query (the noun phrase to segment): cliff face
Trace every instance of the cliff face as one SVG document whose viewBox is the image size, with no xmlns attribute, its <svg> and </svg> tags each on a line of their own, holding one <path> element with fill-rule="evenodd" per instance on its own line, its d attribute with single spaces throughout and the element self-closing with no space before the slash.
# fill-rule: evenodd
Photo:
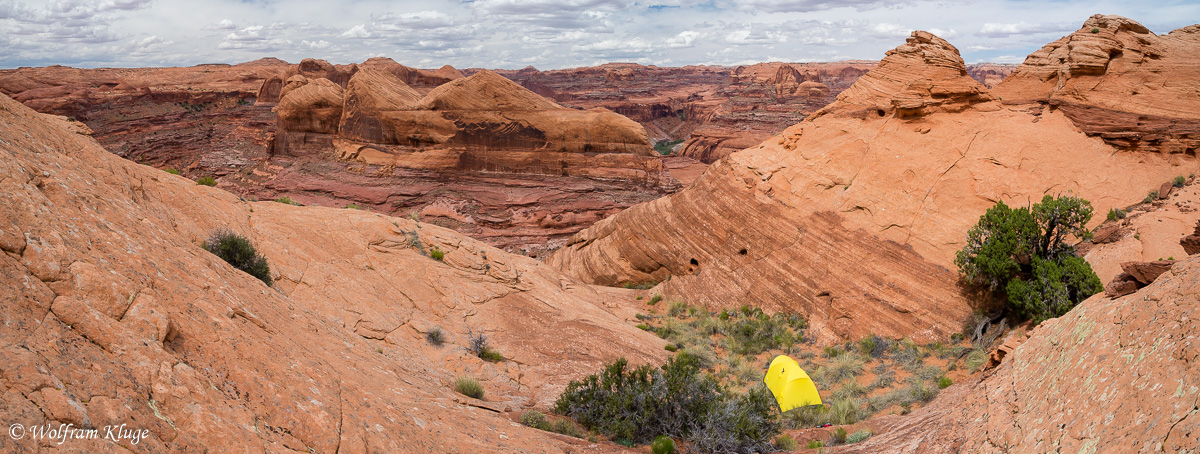
<svg viewBox="0 0 1200 454">
<path fill-rule="evenodd" d="M 837 449 L 837 453 L 1078 452 L 1188 452 L 1200 445 L 1200 388 L 1194 379 L 1200 372 L 1200 342 L 1195 335 L 1200 326 L 1194 315 L 1200 304 L 1200 257 L 1175 263 L 1172 270 L 1139 292 L 1115 300 L 1096 295 L 1062 317 L 1041 324 L 993 370 L 987 372 L 979 379 L 949 387 L 932 403 L 908 416 L 888 416 L 874 422 L 876 435 L 864 442 Z"/>
<path fill-rule="evenodd" d="M 70 423 L 80 428 L 120 424 L 151 433 L 147 439 L 118 448 L 104 440 L 71 440 L 71 447 L 96 453 L 124 449 L 134 452 L 255 452 L 562 451 L 582 448 L 585 444 L 511 423 L 509 412 L 534 404 L 547 405 L 570 379 L 575 379 L 620 356 L 657 364 L 663 357 L 662 341 L 624 322 L 634 311 L 619 304 L 633 299 L 624 291 L 582 285 L 528 258 L 511 255 L 437 226 L 353 210 L 242 201 L 232 194 L 111 155 L 69 121 L 40 114 L 0 96 L 0 285 L 10 290 L 0 300 L 0 384 L 0 417 L 27 425 Z M 270 288 L 198 246 L 217 227 L 245 234 L 269 261 L 276 284 Z M 508 360 L 486 364 L 466 350 L 468 332 L 486 333 L 490 344 Z M 476 376 L 487 390 L 484 401 L 464 398 L 450 389 L 457 376 Z M 37 451 L 37 441 L 2 438 L 0 452 Z M 431 346 L 424 337 L 437 326 L 445 332 L 447 344 Z M 435 247 L 446 253 L 443 262 L 422 253 Z"/>
<path fill-rule="evenodd" d="M 809 315 L 819 338 L 828 341 L 871 334 L 937 339 L 957 330 L 970 308 L 958 291 L 952 256 L 962 246 L 966 232 L 996 200 L 1018 205 L 1068 191 L 1092 201 L 1098 213 L 1132 204 L 1173 176 L 1195 172 L 1198 163 L 1191 154 L 1121 151 L 1081 130 L 1063 110 L 1037 103 L 1016 104 L 1006 95 L 1003 101 L 968 76 L 952 45 L 919 31 L 831 105 L 755 148 L 732 154 L 708 170 L 692 187 L 672 196 L 625 211 L 578 234 L 547 262 L 587 282 L 605 283 L 661 281 L 665 296 L 721 308 L 752 304 L 772 310 L 798 310 Z M 1154 90 L 1131 96 L 1157 97 Z M 1137 99 L 1133 104 L 1152 104 L 1153 100 Z M 1193 101 L 1193 119 L 1200 102 Z"/>
<path fill-rule="evenodd" d="M 263 197 L 287 196 L 303 203 L 334 204 L 352 203 L 391 213 L 415 213 L 498 246 L 538 254 L 599 219 L 632 204 L 655 198 L 678 187 L 652 151 L 643 128 L 632 120 L 604 109 L 581 110 L 565 108 L 492 72 L 484 71 L 428 89 L 408 85 L 397 68 L 378 61 L 365 63 L 341 86 L 325 78 L 310 79 L 301 74 L 290 77 L 276 108 L 280 120 L 271 145 L 271 158 L 227 181 L 234 186 Z"/>
</svg>

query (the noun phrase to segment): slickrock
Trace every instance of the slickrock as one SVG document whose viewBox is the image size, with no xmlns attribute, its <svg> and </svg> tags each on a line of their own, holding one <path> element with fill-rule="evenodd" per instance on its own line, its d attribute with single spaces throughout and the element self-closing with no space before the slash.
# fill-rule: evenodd
<svg viewBox="0 0 1200 454">
<path fill-rule="evenodd" d="M 660 340 L 622 320 L 632 316 L 627 291 L 582 285 L 533 260 L 499 251 L 444 228 L 362 211 L 242 201 L 232 194 L 114 156 L 58 118 L 37 113 L 0 95 L 0 284 L 9 290 L 0 301 L 4 323 L 0 325 L 0 418 L 27 426 L 68 423 L 90 428 L 119 424 L 151 434 L 139 443 L 68 439 L 69 449 L 92 452 L 415 452 L 563 452 L 590 449 L 617 450 L 520 426 L 494 411 L 549 404 L 569 379 L 577 379 L 619 356 L 657 364 L 665 354 Z M 275 285 L 270 288 L 198 246 L 217 227 L 247 235 L 270 262 Z M 508 360 L 487 364 L 466 351 L 468 331 L 486 333 L 492 346 Z M 457 376 L 476 376 L 486 389 L 485 403 L 467 399 L 450 390 Z M 52 448 L 49 443 L 0 437 L 0 452 L 32 452 Z M 448 342 L 437 348 L 424 339 L 439 326 Z M 442 262 L 421 254 L 435 247 L 446 253 Z"/>
<path fill-rule="evenodd" d="M 1194 315 L 1200 304 L 1200 257 L 1177 262 L 1175 268 L 1138 293 L 1113 300 L 1097 294 L 1062 317 L 1045 322 L 1031 332 L 1028 339 L 1005 356 L 997 368 L 972 381 L 957 384 L 944 390 L 932 403 L 906 416 L 885 416 L 872 422 L 876 433 L 866 441 L 831 450 L 838 453 L 882 453 L 1117 452 L 1188 452 L 1200 445 L 1200 387 L 1194 379 L 1200 372 L 1200 324 Z"/>
<path fill-rule="evenodd" d="M 752 304 L 772 311 L 797 310 L 808 315 L 817 337 L 826 342 L 873 334 L 933 340 L 957 331 L 970 309 L 958 291 L 953 256 L 963 245 L 967 230 L 998 200 L 1019 206 L 1040 200 L 1043 195 L 1073 193 L 1092 202 L 1098 213 L 1134 204 L 1163 182 L 1198 169 L 1196 158 L 1185 154 L 1119 152 L 1081 131 L 1062 111 L 1033 104 L 1009 105 L 993 100 L 984 87 L 966 76 L 956 50 L 945 41 L 919 31 L 828 107 L 758 146 L 727 156 L 681 193 L 632 208 L 577 234 L 547 262 L 587 282 L 609 283 L 660 281 L 664 296 L 718 308 Z M 1120 262 L 1088 256 L 1105 282 L 1118 273 L 1107 270 Z M 1200 112 L 1200 99 L 1193 98 L 1193 112 Z"/>
<path fill-rule="evenodd" d="M 860 78 L 850 88 L 838 95 L 837 103 L 814 113 L 814 117 L 836 112 L 841 115 L 917 117 L 938 111 L 957 112 L 970 105 L 991 100 L 986 87 L 970 77 L 958 50 L 946 41 L 927 32 L 916 31 L 902 45 L 888 52 L 877 68 Z"/>
<path fill-rule="evenodd" d="M 1090 136 L 1099 137 L 1119 149 L 1195 154 L 1200 145 L 1200 124 L 1195 107 L 1200 100 L 1200 94 L 1191 88 L 1200 78 L 1200 24 L 1175 30 L 1165 35 L 1157 35 L 1135 21 L 1117 16 L 1094 15 L 1079 30 L 1029 55 L 1024 63 L 992 93 L 1007 104 L 1046 103 L 1063 112 Z"/>
</svg>

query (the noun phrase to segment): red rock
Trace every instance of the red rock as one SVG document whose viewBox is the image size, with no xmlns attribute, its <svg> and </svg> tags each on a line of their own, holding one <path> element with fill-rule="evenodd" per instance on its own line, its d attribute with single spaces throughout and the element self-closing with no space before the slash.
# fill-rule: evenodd
<svg viewBox="0 0 1200 454">
<path fill-rule="evenodd" d="M 1158 200 L 1164 200 L 1168 198 L 1174 189 L 1174 185 L 1170 182 L 1166 182 L 1161 185 L 1158 191 Z"/>
<path fill-rule="evenodd" d="M 547 262 L 587 282 L 606 283 L 661 281 L 664 296 L 721 309 L 751 301 L 769 311 L 798 311 L 808 316 L 816 338 L 831 341 L 870 334 L 946 336 L 957 330 L 969 307 L 963 295 L 948 291 L 958 282 L 954 258 L 971 226 L 999 199 L 1014 206 L 1069 188 L 1078 196 L 1112 206 L 1129 206 L 1145 198 L 1145 190 L 1180 174 L 1167 160 L 1180 159 L 1184 168 L 1198 165 L 1194 157 L 1118 153 L 1111 144 L 1091 138 L 1061 112 L 1048 112 L 1034 100 L 1027 104 L 991 101 L 994 95 L 966 75 L 956 50 L 944 41 L 919 32 L 830 105 L 761 145 L 727 156 L 686 189 L 665 199 L 628 209 L 577 234 Z M 1173 53 L 1142 68 L 1129 67 L 1119 74 L 1135 80 L 1160 65 L 1186 64 L 1192 57 Z M 1200 98 L 1181 96 L 1172 102 L 1189 104 L 1180 115 L 1200 113 Z M 1130 102 L 1135 106 L 1158 98 L 1161 93 L 1151 91 Z M 890 112 L 907 118 L 913 125 L 899 127 Z M 995 91 L 1022 80 L 1005 79 Z M 1081 100 L 1087 99 L 1085 84 L 1079 86 Z"/>
<path fill-rule="evenodd" d="M 1171 270 L 1172 266 L 1175 262 L 1174 260 L 1161 260 L 1150 262 L 1125 262 L 1121 263 L 1121 267 L 1124 272 L 1134 278 L 1142 285 L 1149 285 L 1162 274 Z"/>
<path fill-rule="evenodd" d="M 7 289 L 0 301 L 0 368 L 3 372 L 0 419 L 29 427 L 60 422 L 98 428 L 122 424 L 150 435 L 137 443 L 69 439 L 59 449 L 80 452 L 414 452 L 564 452 L 585 444 L 517 425 L 489 409 L 549 406 L 568 381 L 578 379 L 623 355 L 638 364 L 664 362 L 663 341 L 628 324 L 634 313 L 631 291 L 593 287 L 570 279 L 532 259 L 502 252 L 443 227 L 363 211 L 245 201 L 230 193 L 117 157 L 58 117 L 40 114 L 0 95 L 0 193 L 6 198 L 0 209 L 0 285 Z M 275 285 L 271 288 L 197 246 L 218 226 L 245 234 L 269 260 Z M 468 332 L 487 332 L 490 344 L 511 361 L 490 364 L 463 352 Z M 457 376 L 478 377 L 488 394 L 476 407 L 460 405 L 451 385 Z M 0 436 L 0 452 L 37 452 L 53 441 L 10 438 Z M 424 335 L 435 326 L 443 330 L 448 341 L 442 348 L 429 345 Z M 441 262 L 420 253 L 435 247 L 446 252 Z"/>
<path fill-rule="evenodd" d="M 1161 279 L 1139 293 L 1113 300 L 1097 295 L 1085 301 L 1064 316 L 1039 325 L 1025 342 L 1010 352 L 998 367 L 974 380 L 960 382 L 942 391 L 933 402 L 905 416 L 885 416 L 875 420 L 875 434 L 863 442 L 837 448 L 839 453 L 910 452 L 931 454 L 969 452 L 1072 452 L 1097 450 L 1183 452 L 1200 445 L 1200 433 L 1192 423 L 1200 390 L 1190 379 L 1200 374 L 1200 345 L 1194 336 L 1200 326 L 1194 314 L 1200 309 L 1200 300 L 1194 296 L 1200 287 L 1200 261 L 1194 258 L 1178 263 L 1173 277 Z"/>
<path fill-rule="evenodd" d="M 1143 286 L 1135 277 L 1127 273 L 1121 273 L 1115 277 L 1112 281 L 1105 286 L 1105 292 L 1107 296 L 1114 298 L 1130 294 L 1136 291 Z"/>
</svg>

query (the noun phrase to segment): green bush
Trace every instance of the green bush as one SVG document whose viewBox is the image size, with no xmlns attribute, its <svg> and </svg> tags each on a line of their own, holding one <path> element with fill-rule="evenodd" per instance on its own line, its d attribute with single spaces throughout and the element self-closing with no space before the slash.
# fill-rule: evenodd
<svg viewBox="0 0 1200 454">
<path fill-rule="evenodd" d="M 650 305 L 654 305 L 661 301 L 662 301 L 663 297 L 660 295 L 656 295 L 652 297 L 648 303 Z"/>
<path fill-rule="evenodd" d="M 838 427 L 831 435 L 830 444 L 834 446 L 842 444 L 846 442 L 847 436 L 847 431 L 842 427 Z"/>
<path fill-rule="evenodd" d="M 1104 289 L 1088 262 L 1077 257 L 1074 246 L 1067 243 L 1067 237 L 1089 240 L 1093 234 L 1085 227 L 1092 215 L 1092 207 L 1088 201 L 1072 196 L 1053 197 L 1046 195 L 1041 202 L 1029 208 L 1011 209 L 1001 201 L 986 212 L 968 233 L 966 246 L 958 252 L 955 261 L 964 280 L 973 285 L 1007 299 L 1009 307 L 1020 316 L 1039 322 L 1064 314 L 1081 301 Z"/>
<path fill-rule="evenodd" d="M 667 344 L 664 346 L 665 350 L 672 352 L 676 352 L 679 348 L 674 344 Z"/>
<path fill-rule="evenodd" d="M 745 395 L 736 396 L 720 386 L 714 377 L 701 371 L 698 358 L 687 353 L 679 353 L 660 368 L 644 365 L 631 369 L 624 357 L 608 365 L 598 374 L 591 375 L 580 381 L 572 381 L 556 402 L 554 411 L 574 418 L 586 427 L 620 440 L 645 443 L 660 435 L 688 440 L 693 448 L 701 452 L 713 452 L 720 449 L 744 452 L 753 450 L 764 451 L 770 450 L 770 440 L 779 432 L 778 411 L 771 393 L 763 386 L 758 386 Z"/>
<path fill-rule="evenodd" d="M 211 186 L 215 186 L 217 183 L 215 179 L 210 176 L 201 176 L 197 181 L 197 185 Z"/>
<path fill-rule="evenodd" d="M 853 424 L 862 419 L 865 415 L 863 413 L 860 400 L 855 398 L 845 397 L 847 398 L 835 399 L 832 404 L 829 411 L 829 422 L 838 425 L 844 425 Z"/>
<path fill-rule="evenodd" d="M 443 261 L 444 259 L 445 253 L 435 246 L 430 252 L 429 255 L 432 258 L 439 261 Z"/>
<path fill-rule="evenodd" d="M 782 451 L 789 452 L 794 451 L 798 449 L 798 443 L 794 438 L 786 434 L 782 434 L 775 438 L 774 443 L 775 448 Z"/>
<path fill-rule="evenodd" d="M 285 204 L 290 205 L 298 206 L 301 204 L 299 203 L 294 201 L 288 197 L 287 198 L 286 196 L 275 199 L 276 202 Z"/>
<path fill-rule="evenodd" d="M 824 447 L 824 443 L 822 441 L 818 440 L 811 440 L 807 443 L 806 448 L 809 449 L 818 449 Z"/>
<path fill-rule="evenodd" d="M 659 435 L 661 436 L 656 437 L 651 444 L 651 452 L 654 454 L 673 454 L 675 451 L 675 445 L 674 440 L 669 437 Z"/>
<path fill-rule="evenodd" d="M 535 410 L 529 410 L 522 414 L 520 418 L 520 423 L 526 426 L 546 431 L 548 431 L 550 427 L 549 422 L 545 414 Z"/>
<path fill-rule="evenodd" d="M 426 333 L 426 338 L 428 343 L 435 346 L 439 346 L 443 345 L 445 341 L 444 334 L 440 327 L 435 326 Z"/>
<path fill-rule="evenodd" d="M 1181 175 L 1179 175 L 1173 179 L 1172 184 L 1175 188 L 1181 188 L 1186 184 L 1187 180 L 1187 178 Z"/>
<path fill-rule="evenodd" d="M 174 168 L 168 168 L 164 170 L 165 172 L 174 175 L 180 175 L 180 171 Z"/>
<path fill-rule="evenodd" d="M 1109 221 L 1114 221 L 1118 220 L 1123 219 L 1128 215 L 1124 210 L 1117 208 L 1110 208 L 1110 210 L 1105 218 Z"/>
<path fill-rule="evenodd" d="M 249 239 L 226 229 L 217 229 L 204 244 L 204 249 L 217 256 L 232 266 L 249 274 L 259 279 L 269 286 L 272 282 L 269 266 L 266 258 L 259 254 Z"/>
<path fill-rule="evenodd" d="M 1148 193 L 1148 194 L 1145 199 L 1144 197 L 1143 203 L 1150 203 L 1158 199 L 1159 198 L 1159 194 L 1157 190 L 1153 190 Z"/>
<path fill-rule="evenodd" d="M 361 210 L 362 208 L 358 204 L 354 203 L 350 203 L 344 208 L 356 210 Z"/>
<path fill-rule="evenodd" d="M 852 444 L 860 442 L 865 440 L 869 438 L 872 434 L 871 430 L 865 429 L 857 431 L 850 435 L 845 440 L 846 444 Z"/>
<path fill-rule="evenodd" d="M 938 379 L 938 389 L 945 389 L 953 384 L 953 380 L 946 376 L 943 376 Z"/>
<path fill-rule="evenodd" d="M 549 421 L 549 426 L 548 431 L 582 439 L 588 435 L 582 431 L 571 421 L 565 418 L 557 418 Z"/>
<path fill-rule="evenodd" d="M 493 362 L 499 362 L 504 361 L 504 357 L 498 352 L 489 347 L 487 340 L 487 336 L 482 332 L 475 334 L 470 329 L 468 334 L 470 351 L 478 357 L 486 361 Z"/>
<path fill-rule="evenodd" d="M 478 381 L 469 377 L 459 377 L 455 380 L 454 387 L 455 391 L 466 396 L 481 400 L 484 395 L 484 389 Z"/>
<path fill-rule="evenodd" d="M 1090 31 L 1090 33 L 1095 34 L 1099 33 L 1100 31 L 1100 29 L 1096 27 L 1093 27 Z"/>
</svg>

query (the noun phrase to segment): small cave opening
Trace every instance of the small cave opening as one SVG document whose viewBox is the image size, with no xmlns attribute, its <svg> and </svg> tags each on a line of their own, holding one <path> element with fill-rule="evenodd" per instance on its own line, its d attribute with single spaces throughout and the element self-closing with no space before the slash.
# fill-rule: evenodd
<svg viewBox="0 0 1200 454">
<path fill-rule="evenodd" d="M 747 255 L 748 254 L 748 250 L 745 248 L 741 248 L 738 253 L 743 256 Z"/>
<path fill-rule="evenodd" d="M 693 258 L 691 259 L 690 259 L 689 263 L 694 266 L 698 266 L 699 264 L 697 259 Z"/>
<path fill-rule="evenodd" d="M 876 112 L 879 117 L 884 117 L 886 113 L 883 109 L 877 109 Z"/>
</svg>

